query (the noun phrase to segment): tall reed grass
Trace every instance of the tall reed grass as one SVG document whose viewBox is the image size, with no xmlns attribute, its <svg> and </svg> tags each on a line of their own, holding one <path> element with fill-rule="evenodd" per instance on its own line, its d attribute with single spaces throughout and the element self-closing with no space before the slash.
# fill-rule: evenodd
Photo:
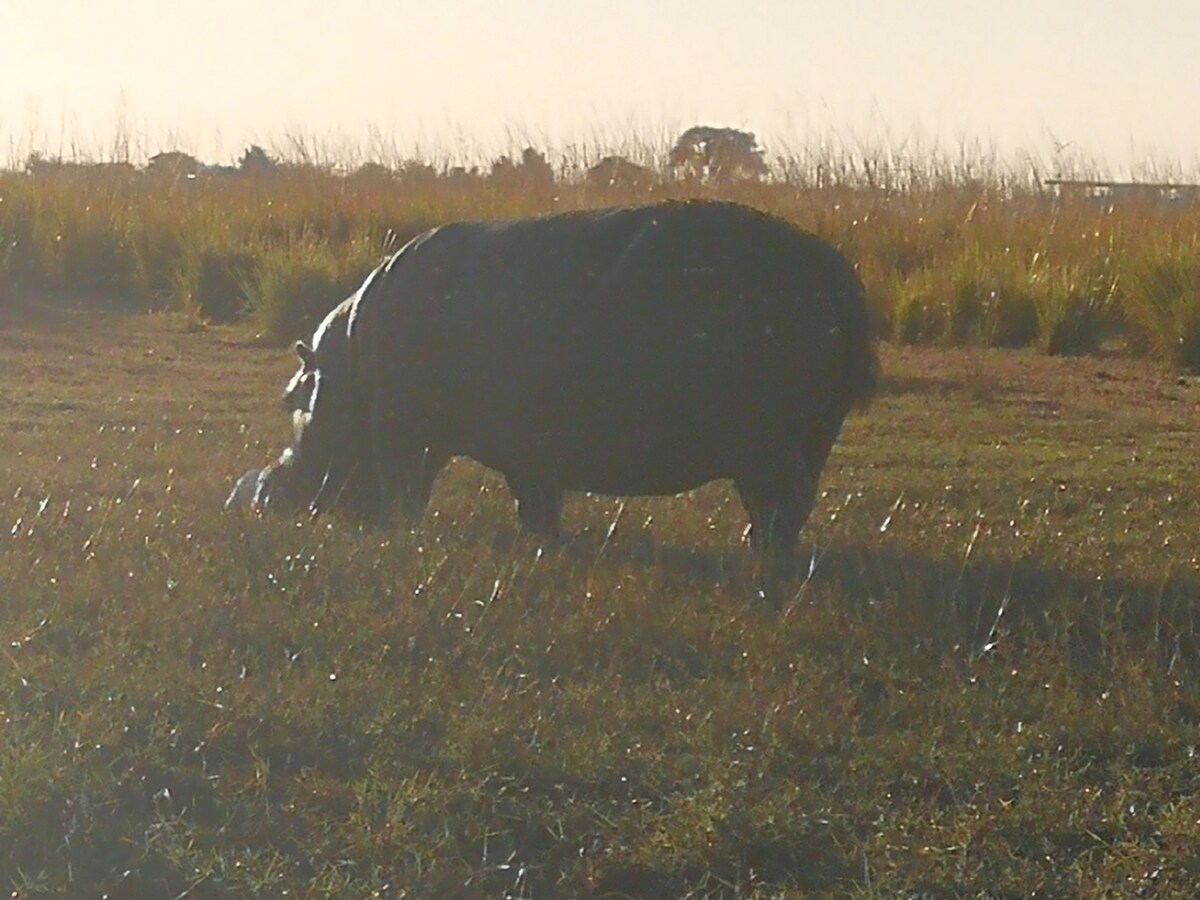
<svg viewBox="0 0 1200 900">
<path fill-rule="evenodd" d="M 268 339 L 283 341 L 297 335 L 355 286 L 375 262 L 400 239 L 448 220 L 518 217 L 571 209 L 651 202 L 663 198 L 708 197 L 741 201 L 782 217 L 835 243 L 856 262 L 867 286 L 882 334 L 900 342 L 1035 347 L 1050 353 L 1086 353 L 1106 349 L 1146 354 L 1181 369 L 1200 372 L 1200 204 L 1056 196 L 1031 173 L 1013 173 L 986 156 L 861 157 L 820 147 L 774 160 L 769 178 L 713 183 L 673 171 L 651 147 L 614 153 L 575 149 L 551 167 L 514 154 L 480 170 L 402 159 L 346 167 L 304 158 L 261 171 L 181 176 L 120 164 L 45 163 L 0 172 L 0 305 L 44 294 L 141 310 L 177 309 L 199 322 L 248 318 Z M 639 162 L 635 166 L 595 165 L 612 155 Z"/>
</svg>

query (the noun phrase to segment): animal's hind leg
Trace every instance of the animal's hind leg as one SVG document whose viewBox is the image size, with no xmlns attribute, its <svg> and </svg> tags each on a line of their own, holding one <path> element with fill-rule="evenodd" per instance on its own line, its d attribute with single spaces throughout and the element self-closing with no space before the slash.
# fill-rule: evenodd
<svg viewBox="0 0 1200 900">
<path fill-rule="evenodd" d="M 766 483 L 754 484 L 738 481 L 736 486 L 750 520 L 749 535 L 751 545 L 757 553 L 773 556 L 787 556 L 794 551 L 800 531 L 808 517 L 804 502 L 796 485 L 779 483 L 772 485 Z"/>
<path fill-rule="evenodd" d="M 757 472 L 735 479 L 735 485 L 750 518 L 750 541 L 756 551 L 773 556 L 788 556 L 794 552 L 800 532 L 808 520 L 815 504 L 821 473 L 832 445 L 822 442 L 790 463 L 769 466 Z"/>
<path fill-rule="evenodd" d="M 550 540 L 556 540 L 560 533 L 563 498 L 561 489 L 551 480 L 507 475 L 506 479 L 508 486 L 516 501 L 519 521 L 526 530 Z"/>
</svg>

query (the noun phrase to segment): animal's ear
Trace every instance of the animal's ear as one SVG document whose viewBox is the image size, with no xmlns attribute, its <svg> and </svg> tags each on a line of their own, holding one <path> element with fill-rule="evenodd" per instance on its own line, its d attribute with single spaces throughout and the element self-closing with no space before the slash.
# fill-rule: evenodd
<svg viewBox="0 0 1200 900">
<path fill-rule="evenodd" d="M 315 351 L 302 341 L 298 340 L 294 345 L 294 350 L 306 370 L 316 368 L 316 362 Z"/>
</svg>

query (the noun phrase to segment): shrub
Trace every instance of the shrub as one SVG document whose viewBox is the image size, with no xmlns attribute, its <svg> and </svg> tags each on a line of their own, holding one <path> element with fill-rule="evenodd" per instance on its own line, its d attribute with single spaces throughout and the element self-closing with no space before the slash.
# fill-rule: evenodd
<svg viewBox="0 0 1200 900">
<path fill-rule="evenodd" d="M 1032 342 L 1038 327 L 1037 314 L 1026 268 L 1010 254 L 989 254 L 974 245 L 945 264 L 922 269 L 896 284 L 893 291 L 893 334 L 898 341 L 905 343 L 934 343 L 947 345 L 978 344 L 989 346 L 1024 346 Z"/>
<path fill-rule="evenodd" d="M 1099 347 L 1103 328 L 1108 296 L 1112 289 L 1097 278 L 1088 279 L 1077 266 L 1061 269 L 1048 269 L 1033 276 L 1031 282 L 1035 297 L 1034 304 L 1037 320 L 1037 344 L 1040 349 L 1051 355 L 1080 355 L 1094 353 Z"/>
<path fill-rule="evenodd" d="M 62 288 L 82 293 L 120 299 L 129 299 L 136 289 L 137 259 L 132 247 L 119 228 L 106 221 L 83 220 L 64 226 L 59 235 L 57 243 L 57 270 Z"/>
<path fill-rule="evenodd" d="M 1123 311 L 1138 346 L 1170 361 L 1176 368 L 1200 374 L 1200 241 L 1194 235 L 1188 242 L 1171 241 L 1150 249 L 1145 254 L 1126 261 L 1123 284 Z"/>
<path fill-rule="evenodd" d="M 294 242 L 281 244 L 268 250 L 259 260 L 256 272 L 245 285 L 248 307 L 253 322 L 266 340 L 282 343 L 310 333 L 329 310 L 353 291 L 379 259 L 383 242 L 368 235 L 360 235 L 349 243 L 340 255 L 328 241 L 306 235 Z"/>
<path fill-rule="evenodd" d="M 190 248 L 185 250 L 171 279 L 172 287 L 171 306 L 177 311 L 198 319 L 217 322 L 229 322 L 245 311 L 248 304 L 246 286 L 254 282 L 257 261 L 252 254 L 235 250 L 211 248 Z"/>
</svg>

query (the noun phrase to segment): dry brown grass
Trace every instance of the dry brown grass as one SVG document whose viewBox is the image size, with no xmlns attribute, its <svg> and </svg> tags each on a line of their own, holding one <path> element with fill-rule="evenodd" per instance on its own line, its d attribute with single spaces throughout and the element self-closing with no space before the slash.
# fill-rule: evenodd
<svg viewBox="0 0 1200 900">
<path fill-rule="evenodd" d="M 599 185 L 586 179 L 587 166 L 603 153 L 579 153 L 537 177 L 516 167 L 470 174 L 400 159 L 345 174 L 332 165 L 301 161 L 261 174 L 171 179 L 113 166 L 48 166 L 0 175 L 0 308 L 33 291 L 142 309 L 175 309 L 198 319 L 221 322 L 247 317 L 278 343 L 311 329 L 314 319 L 355 286 L 388 246 L 445 221 L 520 217 L 570 209 L 647 203 L 667 197 L 715 197 L 737 200 L 778 215 L 833 242 L 856 263 L 868 287 L 882 333 L 904 343 L 1034 347 L 1056 354 L 1080 354 L 1115 345 L 1191 371 L 1200 370 L 1200 321 L 1195 290 L 1200 263 L 1200 204 L 1135 201 L 1113 203 L 1076 196 L 1058 200 L 1032 177 L 968 158 L 874 159 L 821 151 L 776 160 L 772 179 L 707 183 L 660 166 L 641 183 Z M 666 156 L 636 145 L 627 155 L 649 161 Z"/>
</svg>

